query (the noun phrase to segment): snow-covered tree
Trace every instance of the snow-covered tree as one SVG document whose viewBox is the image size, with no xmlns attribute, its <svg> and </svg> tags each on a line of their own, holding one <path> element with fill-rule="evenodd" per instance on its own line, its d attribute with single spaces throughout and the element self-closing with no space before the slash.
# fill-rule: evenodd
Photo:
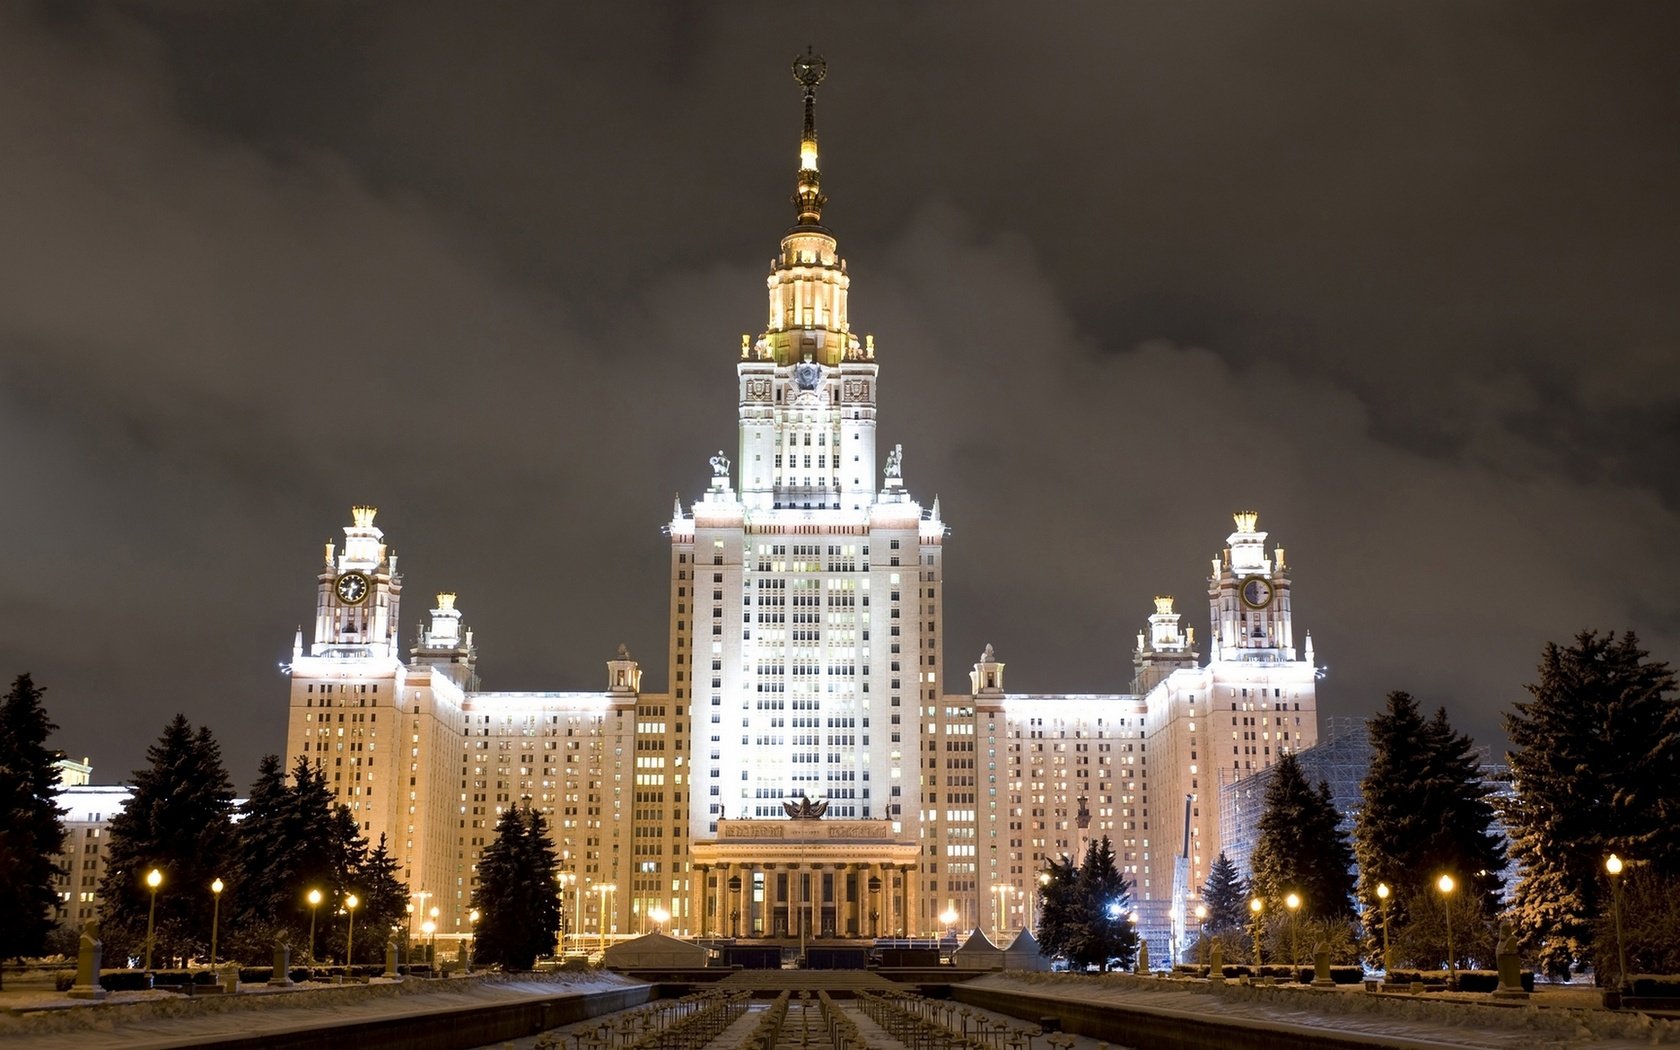
<svg viewBox="0 0 1680 1050">
<path fill-rule="evenodd" d="M 59 871 L 53 858 L 62 848 L 64 832 L 56 800 L 59 790 L 55 761 L 58 756 L 45 745 L 56 726 L 49 719 L 41 701 L 43 690 L 35 686 L 29 674 L 20 674 L 0 704 L 0 913 L 7 917 L 0 925 L 0 960 L 40 952 L 55 924 L 52 915 L 57 902 L 53 881 Z"/>
<path fill-rule="evenodd" d="M 1282 901 L 1291 891 L 1301 895 L 1303 917 L 1352 918 L 1351 896 L 1354 886 L 1353 855 L 1326 782 L 1315 791 L 1308 785 L 1296 755 L 1290 751 L 1273 766 L 1258 827 L 1259 833 L 1252 859 L 1252 889 L 1267 901 L 1267 908 L 1282 913 Z"/>
<path fill-rule="evenodd" d="M 1525 943 L 1546 971 L 1558 976 L 1591 962 L 1595 954 L 1593 926 L 1609 905 L 1604 860 L 1613 851 L 1634 867 L 1647 867 L 1661 877 L 1680 873 L 1680 714 L 1675 677 L 1666 663 L 1651 660 L 1630 631 L 1620 637 L 1584 630 L 1568 648 L 1549 643 L 1543 649 L 1538 682 L 1527 686 L 1531 699 L 1516 704 L 1504 721 L 1513 746 L 1508 756 L 1515 793 L 1505 812 L 1512 853 L 1523 869 L 1513 894 L 1513 913 Z"/>
</svg>

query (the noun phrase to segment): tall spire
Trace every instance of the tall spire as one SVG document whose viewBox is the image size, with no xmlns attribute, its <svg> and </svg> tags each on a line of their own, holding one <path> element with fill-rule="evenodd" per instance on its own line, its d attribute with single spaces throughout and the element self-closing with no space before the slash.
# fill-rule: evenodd
<svg viewBox="0 0 1680 1050">
<path fill-rule="evenodd" d="M 797 191 L 792 199 L 798 209 L 798 225 L 819 226 L 821 222 L 821 209 L 828 199 L 821 193 L 817 139 L 814 116 L 815 90 L 826 76 L 826 61 L 809 46 L 805 55 L 796 57 L 792 67 L 794 78 L 804 88 L 804 120 L 801 144 Z"/>
</svg>

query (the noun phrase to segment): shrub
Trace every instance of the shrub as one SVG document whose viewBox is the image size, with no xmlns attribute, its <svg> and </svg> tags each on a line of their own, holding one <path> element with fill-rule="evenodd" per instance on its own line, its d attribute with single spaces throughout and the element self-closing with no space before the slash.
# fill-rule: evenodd
<svg viewBox="0 0 1680 1050">
<path fill-rule="evenodd" d="M 1631 995 L 1635 997 L 1680 997 L 1680 975 L 1646 975 L 1634 974 L 1631 980 Z"/>
<path fill-rule="evenodd" d="M 1492 992 L 1498 988 L 1498 972 L 1491 970 L 1471 970 L 1461 969 L 1457 971 L 1458 990 L 1473 992 Z M 1387 979 L 1390 983 L 1424 982 L 1432 986 L 1445 986 L 1450 975 L 1447 970 L 1421 970 L 1397 968 L 1388 972 Z M 1534 971 L 1524 969 L 1520 974 L 1521 985 L 1525 991 L 1533 992 Z"/>
</svg>

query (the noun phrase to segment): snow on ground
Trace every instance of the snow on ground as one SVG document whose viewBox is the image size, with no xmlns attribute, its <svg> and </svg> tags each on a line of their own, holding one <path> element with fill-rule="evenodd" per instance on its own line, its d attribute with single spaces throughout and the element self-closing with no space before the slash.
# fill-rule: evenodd
<svg viewBox="0 0 1680 1050">
<path fill-rule="evenodd" d="M 1421 1000 L 1368 994 L 1358 987 L 1330 991 L 1298 987 L 1247 987 L 1230 982 L 1220 985 L 1119 975 L 1014 974 L 982 976 L 970 985 L 1085 1002 L 1109 1003 L 1195 1017 L 1240 1020 L 1276 1028 L 1288 1027 L 1354 1033 L 1436 1046 L 1479 1047 L 1506 1050 L 1577 1047 L 1623 1048 L 1680 1043 L 1680 1022 L 1654 1019 L 1647 1015 L 1570 1007 L 1544 1007 L 1545 991 L 1517 1005 L 1495 1005 L 1484 995 L 1461 993 L 1450 998 L 1432 993 Z"/>
<path fill-rule="evenodd" d="M 489 975 L 441 980 L 375 980 L 367 985 L 298 984 L 289 989 L 247 984 L 233 996 L 190 997 L 163 991 L 113 993 L 99 1004 L 32 992 L 28 1006 L 9 994 L 3 1003 L 11 1012 L 0 1015 L 0 1050 L 117 1050 L 149 1050 L 254 1033 L 285 1031 L 505 1003 L 609 989 L 639 983 L 610 973 L 566 973 L 547 975 Z"/>
</svg>

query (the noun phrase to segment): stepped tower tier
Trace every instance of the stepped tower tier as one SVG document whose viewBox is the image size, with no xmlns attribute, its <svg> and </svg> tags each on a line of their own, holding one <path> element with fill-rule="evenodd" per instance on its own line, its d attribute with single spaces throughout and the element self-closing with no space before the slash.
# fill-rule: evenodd
<svg viewBox="0 0 1680 1050">
<path fill-rule="evenodd" d="M 814 111 L 816 86 L 827 72 L 822 57 L 808 53 L 795 63 L 795 78 L 804 87 L 805 121 L 801 140 L 797 192 L 798 222 L 785 233 L 767 278 L 768 326 L 756 339 L 743 334 L 738 373 L 740 492 L 748 509 L 862 509 L 870 503 L 874 489 L 876 384 L 873 338 L 861 340 L 852 331 L 848 311 L 849 275 L 833 234 L 820 223 L 822 205 Z"/>
</svg>

